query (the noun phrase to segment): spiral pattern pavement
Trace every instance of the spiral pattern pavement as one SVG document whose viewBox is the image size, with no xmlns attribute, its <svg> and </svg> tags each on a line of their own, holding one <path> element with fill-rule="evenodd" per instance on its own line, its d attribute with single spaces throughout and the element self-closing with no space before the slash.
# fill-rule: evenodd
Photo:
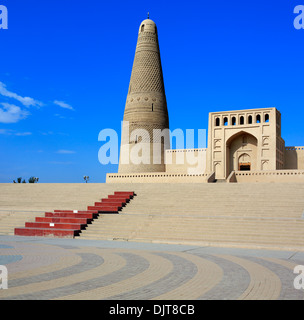
<svg viewBox="0 0 304 320">
<path fill-rule="evenodd" d="M 107 241 L 98 241 L 67 239 L 51 239 L 26 237 L 0 236 L 0 265 L 6 265 L 8 272 L 8 290 L 0 290 L 0 300 L 161 300 L 298 300 L 303 300 L 304 290 L 295 289 L 294 282 L 295 276 L 294 266 L 304 264 L 304 252 L 207 247 Z"/>
</svg>

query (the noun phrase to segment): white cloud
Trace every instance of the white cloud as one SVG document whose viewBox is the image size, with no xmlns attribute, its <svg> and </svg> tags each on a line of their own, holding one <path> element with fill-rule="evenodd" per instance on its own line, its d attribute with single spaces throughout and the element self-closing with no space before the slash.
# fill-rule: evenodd
<svg viewBox="0 0 304 320">
<path fill-rule="evenodd" d="M 28 136 L 33 134 L 30 132 L 18 132 L 14 134 L 17 136 Z"/>
<path fill-rule="evenodd" d="M 23 110 L 19 107 L 15 105 L 7 103 L 0 103 L 3 107 L 4 108 L 0 108 L 0 122 L 3 123 L 15 123 L 21 120 L 26 118 L 30 113 L 26 110 Z"/>
<path fill-rule="evenodd" d="M 77 152 L 70 150 L 59 150 L 55 153 L 62 154 L 74 154 Z"/>
<path fill-rule="evenodd" d="M 11 133 L 12 135 L 11 130 L 5 129 L 0 129 L 0 134 L 7 135 L 11 135 Z"/>
<path fill-rule="evenodd" d="M 14 130 L 8 129 L 0 129 L 0 134 L 7 135 L 23 136 L 28 136 L 33 134 L 30 132 L 15 132 Z"/>
<path fill-rule="evenodd" d="M 66 117 L 59 114 L 54 114 L 54 116 L 59 118 L 60 119 L 68 119 Z"/>
<path fill-rule="evenodd" d="M 32 106 L 43 106 L 43 103 L 39 101 L 29 97 L 23 97 L 13 92 L 9 91 L 6 89 L 6 85 L 4 83 L 0 82 L 0 94 L 3 96 L 14 99 L 18 101 L 27 107 Z"/>
<path fill-rule="evenodd" d="M 55 133 L 51 131 L 47 131 L 49 132 L 38 132 L 41 134 L 45 136 L 48 135 L 52 135 Z"/>
<path fill-rule="evenodd" d="M 74 108 L 70 105 L 62 101 L 55 100 L 54 103 L 55 104 L 61 107 L 62 108 L 63 108 L 67 109 L 75 111 L 74 110 Z"/>
</svg>

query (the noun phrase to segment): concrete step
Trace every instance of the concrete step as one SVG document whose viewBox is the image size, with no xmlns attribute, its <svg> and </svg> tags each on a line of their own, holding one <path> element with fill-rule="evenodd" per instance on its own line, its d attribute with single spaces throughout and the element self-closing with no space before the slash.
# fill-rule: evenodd
<svg viewBox="0 0 304 320">
<path fill-rule="evenodd" d="M 87 223 L 82 224 L 76 223 L 56 223 L 50 222 L 52 223 L 40 222 L 26 222 L 25 225 L 26 228 L 30 228 L 39 229 L 39 228 L 44 229 L 52 228 L 57 229 L 67 229 L 78 230 L 85 229 L 85 228 L 87 225 Z"/>
<path fill-rule="evenodd" d="M 95 207 L 103 203 L 111 203 L 122 207 L 118 214 L 101 214 L 79 234 L 78 238 L 88 239 L 111 238 L 164 242 L 177 242 L 181 241 L 189 243 L 199 241 L 230 243 L 241 246 L 250 243 L 264 243 L 283 246 L 285 244 L 302 245 L 304 230 L 301 218 L 304 208 L 304 184 L 228 184 L 224 183 L 206 184 L 168 184 L 163 184 L 35 184 L 35 186 L 16 186 L 12 184 L 0 185 L 0 209 L 22 210 L 52 212 L 54 208 L 61 208 L 59 211 L 73 209 L 87 211 L 88 206 Z M 116 194 L 117 189 L 126 192 L 134 189 L 133 198 L 125 207 L 116 200 L 128 198 L 128 194 Z M 13 217 L 0 217 L 0 225 L 6 224 L 8 228 L 0 228 L 0 233 L 7 232 L 13 227 L 8 221 L 13 221 Z M 38 221 L 29 215 L 24 222 L 21 217 L 14 220 L 21 227 L 26 222 L 51 222 L 49 221 Z M 75 219 L 80 218 L 66 216 L 62 218 Z M 46 218 L 60 218 L 54 216 Z"/>
<path fill-rule="evenodd" d="M 100 213 L 118 213 L 122 208 L 122 206 L 109 206 L 104 205 L 100 206 L 88 206 L 88 210 L 95 210 L 99 212 Z"/>
<path fill-rule="evenodd" d="M 29 221 L 25 222 L 25 227 L 15 227 L 14 232 L 15 235 L 24 236 L 42 236 L 65 237 L 69 237 L 73 238 L 81 233 L 87 226 L 91 222 L 99 216 L 99 212 L 107 213 L 108 212 L 118 212 L 122 207 L 116 205 L 103 204 L 92 207 L 89 206 L 87 210 L 56 209 L 52 212 L 45 212 L 44 217 L 35 217 L 35 221 Z M 134 197 L 134 192 L 120 192 L 113 195 L 112 199 L 115 200 L 124 197 L 126 203 L 127 202 Z M 7 222 L 6 228 L 0 228 L 3 232 L 7 233 L 11 232 L 10 223 L 14 222 L 15 226 L 16 226 L 16 221 L 11 218 L 15 215 L 13 211 L 11 214 L 6 215 L 7 219 L 11 222 Z M 1 223 L 5 220 L 2 215 Z"/>
<path fill-rule="evenodd" d="M 95 219 L 98 215 L 97 213 L 79 213 L 61 212 L 46 212 L 45 215 L 45 217 L 52 217 L 50 218 L 57 217 L 75 218 L 82 218 L 91 219 L 91 220 Z"/>
<path fill-rule="evenodd" d="M 85 224 L 90 223 L 91 220 L 90 219 L 82 218 L 76 218 L 58 217 L 36 217 L 35 220 L 37 222 L 55 223 L 74 223 Z"/>
<path fill-rule="evenodd" d="M 50 236 L 64 238 L 74 238 L 74 237 L 79 235 L 80 231 L 79 230 L 67 229 L 60 229 L 40 228 L 28 228 L 24 227 L 26 228 L 15 228 L 15 232 L 14 234 L 18 236 L 36 236 L 45 237 Z"/>
</svg>

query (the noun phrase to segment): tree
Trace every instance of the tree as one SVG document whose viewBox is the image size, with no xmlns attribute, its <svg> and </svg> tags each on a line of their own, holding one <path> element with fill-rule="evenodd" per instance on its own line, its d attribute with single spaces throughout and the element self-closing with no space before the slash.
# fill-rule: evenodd
<svg viewBox="0 0 304 320">
<path fill-rule="evenodd" d="M 21 183 L 22 179 L 22 177 L 18 177 L 20 178 L 17 178 L 17 182 L 20 183 Z"/>
<path fill-rule="evenodd" d="M 28 181 L 30 183 L 35 183 L 35 177 L 30 177 Z"/>
<path fill-rule="evenodd" d="M 28 183 L 34 183 L 39 181 L 39 178 L 34 177 L 30 177 L 28 181 L 30 182 Z"/>
</svg>

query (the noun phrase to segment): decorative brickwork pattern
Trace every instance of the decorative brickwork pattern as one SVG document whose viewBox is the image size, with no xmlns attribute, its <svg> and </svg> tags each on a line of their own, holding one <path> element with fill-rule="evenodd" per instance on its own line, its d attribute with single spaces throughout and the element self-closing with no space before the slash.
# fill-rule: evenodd
<svg viewBox="0 0 304 320">
<path fill-rule="evenodd" d="M 130 93 L 139 92 L 164 92 L 164 87 L 162 71 L 160 57 L 158 52 L 148 51 L 141 51 L 136 53 L 134 63 L 133 70 L 131 78 L 130 87 Z"/>
</svg>

